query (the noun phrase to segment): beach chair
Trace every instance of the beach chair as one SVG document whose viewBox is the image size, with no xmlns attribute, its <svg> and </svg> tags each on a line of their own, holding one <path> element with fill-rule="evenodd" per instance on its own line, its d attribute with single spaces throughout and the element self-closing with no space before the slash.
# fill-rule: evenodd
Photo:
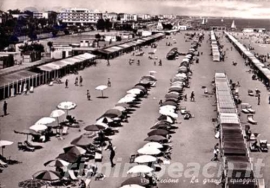
<svg viewBox="0 0 270 188">
<path fill-rule="evenodd" d="M 248 90 L 248 95 L 250 96 L 254 96 L 254 94 L 253 90 Z"/>
<path fill-rule="evenodd" d="M 0 159 L 0 166 L 1 168 L 5 168 L 9 165 Z"/>
<path fill-rule="evenodd" d="M 256 125 L 257 123 L 258 122 L 253 119 L 253 115 L 248 115 L 247 118 L 249 123 Z"/>
<path fill-rule="evenodd" d="M 90 188 L 91 178 L 86 178 L 85 181 L 86 188 Z"/>
<path fill-rule="evenodd" d="M 268 145 L 267 147 L 268 141 L 266 140 L 260 140 L 259 142 L 260 146 L 260 150 L 263 152 L 268 152 Z"/>
<path fill-rule="evenodd" d="M 258 188 L 265 188 L 266 187 L 265 184 L 265 180 L 263 179 L 257 179 L 258 184 Z"/>
<path fill-rule="evenodd" d="M 34 93 L 34 87 L 32 85 L 30 88 L 30 92 L 29 90 L 30 93 Z"/>
<path fill-rule="evenodd" d="M 68 133 L 68 127 L 66 126 L 63 127 L 62 135 L 67 135 Z"/>
<path fill-rule="evenodd" d="M 68 174 L 69 174 L 71 180 L 77 181 L 78 179 L 75 175 L 73 170 L 68 170 Z"/>
</svg>

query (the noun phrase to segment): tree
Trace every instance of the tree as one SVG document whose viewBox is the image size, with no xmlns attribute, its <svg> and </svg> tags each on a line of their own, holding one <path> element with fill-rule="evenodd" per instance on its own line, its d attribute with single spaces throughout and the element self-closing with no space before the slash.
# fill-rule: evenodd
<svg viewBox="0 0 270 188">
<path fill-rule="evenodd" d="M 110 20 L 108 19 L 106 19 L 105 22 L 105 29 L 109 32 L 111 30 L 112 26 L 112 24 Z"/>
<path fill-rule="evenodd" d="M 50 51 L 52 51 L 53 42 L 49 41 L 47 44 L 47 46 L 48 46 Z"/>
<path fill-rule="evenodd" d="M 101 38 L 101 35 L 99 33 L 95 35 L 95 37 L 97 40 L 98 42 Z"/>
<path fill-rule="evenodd" d="M 105 27 L 105 23 L 104 19 L 99 19 L 97 22 L 97 29 L 100 30 L 104 31 Z"/>
</svg>

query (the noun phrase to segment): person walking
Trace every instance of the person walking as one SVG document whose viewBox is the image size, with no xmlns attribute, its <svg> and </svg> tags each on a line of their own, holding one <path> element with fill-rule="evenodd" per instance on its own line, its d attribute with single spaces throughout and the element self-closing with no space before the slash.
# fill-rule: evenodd
<svg viewBox="0 0 270 188">
<path fill-rule="evenodd" d="M 154 61 L 154 66 L 156 66 L 156 61 Z"/>
<path fill-rule="evenodd" d="M 90 102 L 91 99 L 91 96 L 89 90 L 87 90 L 87 98 Z"/>
<path fill-rule="evenodd" d="M 81 87 L 82 85 L 83 79 L 81 75 L 79 79 L 80 85 Z"/>
<path fill-rule="evenodd" d="M 110 87 L 111 87 L 111 82 L 109 77 L 108 79 L 107 86 Z"/>
<path fill-rule="evenodd" d="M 140 60 L 138 60 L 137 63 L 138 66 L 140 66 Z"/>
<path fill-rule="evenodd" d="M 5 100 L 3 104 L 3 109 L 4 115 L 5 117 L 8 113 L 7 112 L 7 102 Z"/>
<path fill-rule="evenodd" d="M 78 86 L 78 77 L 75 78 L 75 84 L 74 82 L 75 86 Z"/>
<path fill-rule="evenodd" d="M 195 96 L 194 91 L 192 91 L 190 96 L 190 100 L 193 102 L 195 102 Z"/>
<path fill-rule="evenodd" d="M 214 157 L 210 160 L 213 161 L 219 161 L 218 157 L 219 153 L 219 149 L 217 148 L 218 149 L 215 148 L 213 152 L 214 153 Z"/>
<path fill-rule="evenodd" d="M 114 148 L 111 142 L 112 141 L 109 141 L 109 144 L 105 150 L 110 150 L 111 154 L 110 152 L 110 160 L 111 166 L 112 168 L 116 165 L 113 163 L 113 160 L 115 156 L 115 146 Z"/>
<path fill-rule="evenodd" d="M 259 92 L 257 96 L 258 100 L 258 105 L 260 105 L 260 94 Z"/>
<path fill-rule="evenodd" d="M 159 65 L 160 66 L 162 66 L 162 60 L 160 58 Z"/>
<path fill-rule="evenodd" d="M 107 62 L 107 66 L 110 66 L 110 62 L 108 58 Z"/>
<path fill-rule="evenodd" d="M 65 88 L 68 88 L 68 79 L 66 79 L 65 84 Z"/>
</svg>

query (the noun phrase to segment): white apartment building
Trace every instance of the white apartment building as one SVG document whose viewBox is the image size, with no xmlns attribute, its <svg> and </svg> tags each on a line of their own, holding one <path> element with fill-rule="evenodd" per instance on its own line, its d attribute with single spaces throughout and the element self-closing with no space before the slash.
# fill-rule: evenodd
<svg viewBox="0 0 270 188">
<path fill-rule="evenodd" d="M 139 17 L 138 18 L 142 19 L 143 20 L 150 20 L 151 19 L 151 15 L 149 14 L 141 14 L 137 16 Z"/>
<path fill-rule="evenodd" d="M 110 13 L 106 12 L 102 14 L 103 19 L 108 19 L 112 22 L 116 22 L 118 17 L 118 14 L 113 12 Z"/>
<path fill-rule="evenodd" d="M 58 20 L 60 20 L 65 23 L 70 24 L 95 24 L 101 17 L 102 19 L 102 13 L 96 10 L 94 11 L 86 9 L 80 8 L 71 8 L 73 9 L 68 9 L 60 12 L 57 17 L 58 17 Z"/>
<path fill-rule="evenodd" d="M 47 12 L 33 12 L 33 17 L 39 19 L 43 18 L 48 19 L 49 17 L 49 13 Z"/>
<path fill-rule="evenodd" d="M 124 22 L 127 21 L 137 21 L 138 17 L 136 14 L 129 14 L 125 13 L 122 13 L 118 14 L 118 15 L 120 19 L 120 21 Z"/>
</svg>

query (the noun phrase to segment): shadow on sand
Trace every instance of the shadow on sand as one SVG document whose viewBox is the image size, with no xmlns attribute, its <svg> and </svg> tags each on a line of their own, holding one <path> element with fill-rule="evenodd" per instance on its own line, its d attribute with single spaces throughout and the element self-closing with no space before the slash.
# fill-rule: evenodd
<svg viewBox="0 0 270 188">
<path fill-rule="evenodd" d="M 109 97 L 106 96 L 100 96 L 96 98 L 105 99 Z"/>
</svg>

